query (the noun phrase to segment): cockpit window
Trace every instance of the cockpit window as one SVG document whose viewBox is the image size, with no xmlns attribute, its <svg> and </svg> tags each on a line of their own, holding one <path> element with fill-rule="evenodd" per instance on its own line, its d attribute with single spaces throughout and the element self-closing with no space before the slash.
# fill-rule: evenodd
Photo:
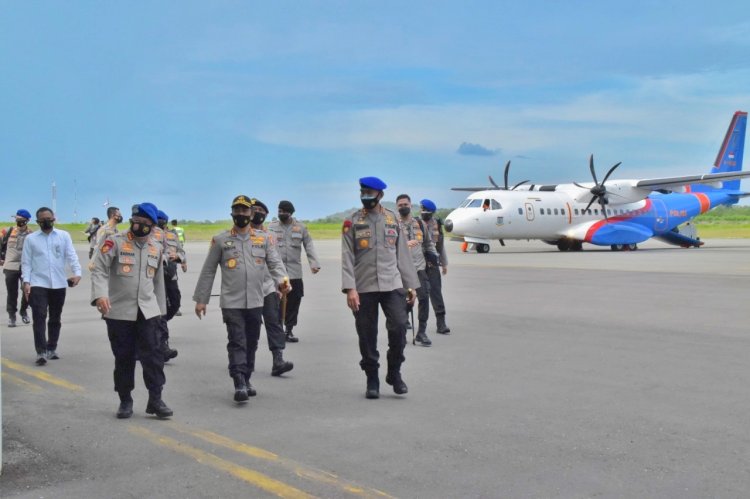
<svg viewBox="0 0 750 499">
<path fill-rule="evenodd" d="M 473 199 L 467 199 L 461 203 L 459 207 L 459 208 L 463 208 L 468 206 L 472 200 Z"/>
<path fill-rule="evenodd" d="M 466 206 L 469 208 L 476 208 L 481 207 L 482 203 L 482 200 L 480 199 L 472 199 L 468 205 Z"/>
<path fill-rule="evenodd" d="M 500 203 L 493 199 L 491 201 L 491 210 L 497 210 L 501 209 L 501 207 Z"/>
</svg>

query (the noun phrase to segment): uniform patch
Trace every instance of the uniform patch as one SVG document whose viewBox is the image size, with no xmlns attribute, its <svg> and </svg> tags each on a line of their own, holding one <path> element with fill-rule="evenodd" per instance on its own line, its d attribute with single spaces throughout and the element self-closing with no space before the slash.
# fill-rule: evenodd
<svg viewBox="0 0 750 499">
<path fill-rule="evenodd" d="M 363 249 L 365 249 L 369 247 L 369 243 L 368 239 L 361 239 L 359 242 L 359 247 Z"/>
<path fill-rule="evenodd" d="M 176 237 L 176 235 L 170 232 L 167 232 L 167 239 L 172 240 L 174 240 Z"/>
<path fill-rule="evenodd" d="M 111 240 L 105 240 L 100 250 L 102 254 L 107 254 L 114 246 L 114 242 Z"/>
<path fill-rule="evenodd" d="M 387 243 L 390 245 L 395 245 L 396 239 L 394 238 L 386 238 Z"/>
<path fill-rule="evenodd" d="M 300 232 L 302 227 L 294 225 L 296 226 L 293 226 L 292 231 L 295 232 Z"/>
<path fill-rule="evenodd" d="M 348 232 L 352 225 L 352 224 L 351 220 L 345 220 L 342 227 L 342 233 L 345 234 Z"/>
<path fill-rule="evenodd" d="M 389 215 L 387 215 L 386 218 L 386 224 L 395 224 L 395 220 Z"/>
<path fill-rule="evenodd" d="M 265 245 L 265 236 L 261 235 L 257 236 L 251 236 L 251 241 L 252 245 L 257 246 L 261 246 Z"/>
<path fill-rule="evenodd" d="M 232 269 L 236 268 L 237 264 L 237 260 L 235 258 L 232 258 L 228 259 L 226 264 L 227 266 L 227 268 Z"/>
<path fill-rule="evenodd" d="M 224 242 L 224 246 L 227 247 L 233 247 L 234 245 L 234 241 L 228 240 Z"/>
<path fill-rule="evenodd" d="M 263 262 L 263 260 L 259 258 L 256 258 L 255 262 L 257 265 L 261 265 Z"/>
<path fill-rule="evenodd" d="M 129 273 L 132 271 L 132 267 L 130 265 L 126 264 L 124 265 L 122 265 L 122 272 L 125 273 Z"/>
<path fill-rule="evenodd" d="M 147 269 L 147 275 L 149 278 L 153 278 L 155 274 L 155 270 L 154 268 L 149 266 Z"/>
<path fill-rule="evenodd" d="M 135 250 L 134 249 L 133 244 L 129 242 L 125 242 L 121 245 L 121 250 L 131 252 Z"/>
</svg>

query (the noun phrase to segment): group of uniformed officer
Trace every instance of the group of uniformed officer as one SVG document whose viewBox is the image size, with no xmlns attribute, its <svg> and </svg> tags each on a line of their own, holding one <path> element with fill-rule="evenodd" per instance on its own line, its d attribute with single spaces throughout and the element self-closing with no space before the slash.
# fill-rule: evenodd
<svg viewBox="0 0 750 499">
<path fill-rule="evenodd" d="M 9 316 L 8 327 L 16 327 L 18 304 L 18 296 L 22 281 L 21 262 L 23 245 L 27 236 L 33 232 L 27 227 L 32 215 L 25 209 L 21 209 L 16 212 L 16 226 L 3 229 L 0 235 L 0 263 L 3 267 L 7 293 L 6 310 Z M 21 292 L 21 302 L 20 313 L 23 324 L 31 323 L 28 314 L 29 303 L 25 294 Z"/>
</svg>

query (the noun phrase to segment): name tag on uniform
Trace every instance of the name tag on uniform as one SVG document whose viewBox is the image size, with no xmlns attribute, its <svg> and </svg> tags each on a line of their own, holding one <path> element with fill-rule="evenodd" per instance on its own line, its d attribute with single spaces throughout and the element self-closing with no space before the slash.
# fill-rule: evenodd
<svg viewBox="0 0 750 499">
<path fill-rule="evenodd" d="M 354 234 L 356 239 L 367 238 L 372 238 L 372 231 L 369 225 L 354 225 Z"/>
</svg>

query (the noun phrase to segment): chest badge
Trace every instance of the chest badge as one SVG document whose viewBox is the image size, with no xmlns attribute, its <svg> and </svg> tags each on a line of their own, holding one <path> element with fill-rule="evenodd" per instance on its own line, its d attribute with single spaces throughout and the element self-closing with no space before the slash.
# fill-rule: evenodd
<svg viewBox="0 0 750 499">
<path fill-rule="evenodd" d="M 365 249 L 369 247 L 369 241 L 366 239 L 361 239 L 359 242 L 359 247 L 363 249 Z"/>
<path fill-rule="evenodd" d="M 228 259 L 226 264 L 227 266 L 227 268 L 232 269 L 236 268 L 237 264 L 237 260 L 235 258 L 232 258 Z"/>
<path fill-rule="evenodd" d="M 125 273 L 129 273 L 132 271 L 132 267 L 130 265 L 126 264 L 122 266 L 122 272 Z"/>
</svg>

